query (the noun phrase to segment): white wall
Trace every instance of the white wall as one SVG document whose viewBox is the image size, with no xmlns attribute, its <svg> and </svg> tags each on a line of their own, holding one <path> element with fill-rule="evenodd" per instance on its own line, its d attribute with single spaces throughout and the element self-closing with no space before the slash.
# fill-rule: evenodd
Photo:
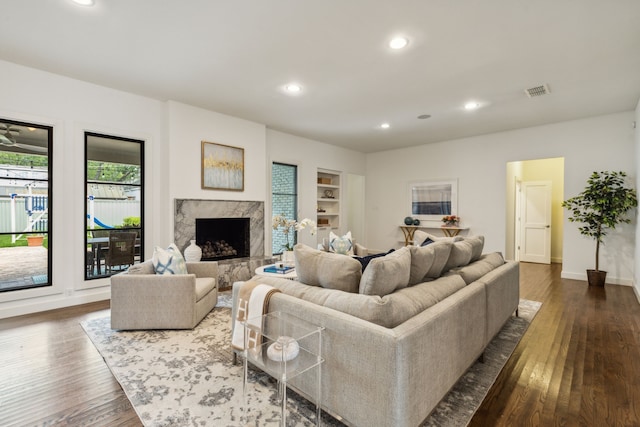
<svg viewBox="0 0 640 427">
<path fill-rule="evenodd" d="M 276 161 L 298 164 L 301 177 L 300 215 L 315 217 L 315 174 L 318 167 L 326 168 L 364 175 L 365 169 L 364 154 L 273 131 L 267 131 L 264 125 L 175 102 L 163 102 L 0 61 L 0 117 L 54 126 L 53 175 L 54 209 L 51 246 L 53 251 L 52 287 L 0 293 L 0 318 L 106 299 L 110 298 L 109 279 L 84 281 L 84 217 L 84 130 L 145 140 L 146 193 L 145 206 L 145 236 L 146 256 L 150 256 L 154 245 L 165 245 L 173 240 L 174 198 L 265 201 L 265 222 L 270 225 L 270 163 Z M 201 144 L 202 140 L 245 148 L 245 189 L 241 192 L 201 190 Z M 270 233 L 266 234 L 265 253 L 270 253 Z M 266 155 L 269 146 L 275 155 Z M 316 245 L 314 238 L 305 243 Z"/>
<path fill-rule="evenodd" d="M 171 101 L 168 104 L 169 164 L 170 183 L 169 188 L 170 199 L 167 208 L 171 214 L 164 241 L 168 243 L 173 241 L 173 232 L 175 208 L 174 204 L 175 198 L 214 200 L 234 200 L 265 201 L 267 194 L 264 182 L 267 172 L 265 162 L 266 154 L 265 125 Z M 243 148 L 245 165 L 244 191 L 230 191 L 201 189 L 201 141 L 211 142 Z"/>
<path fill-rule="evenodd" d="M 145 226 L 145 243 L 148 249 L 168 222 L 170 212 L 165 209 L 167 195 L 162 191 L 168 182 L 163 172 L 168 166 L 166 153 L 167 147 L 163 132 L 164 103 L 146 98 L 6 62 L 0 60 L 0 117 L 53 126 L 54 139 L 53 158 L 53 205 L 51 247 L 53 251 L 52 287 L 0 293 L 0 318 L 110 298 L 109 279 L 84 281 L 84 252 L 83 248 L 84 230 L 84 130 L 144 140 L 147 187 L 145 209 L 148 214 Z"/>
<path fill-rule="evenodd" d="M 349 194 L 346 186 L 348 174 L 364 175 L 366 170 L 365 157 L 362 153 L 268 129 L 267 130 L 267 169 L 268 177 L 264 185 L 269 195 L 271 182 L 270 175 L 272 162 L 278 162 L 298 166 L 298 199 L 299 203 L 298 218 L 307 218 L 316 219 L 317 194 L 316 189 L 318 168 L 342 172 L 341 181 L 343 188 L 341 195 Z M 298 241 L 316 248 L 317 241 L 322 239 L 323 235 L 320 231 L 317 236 L 311 236 L 306 232 L 301 232 L 298 237 Z M 348 200 L 341 199 L 341 216 L 340 233 L 346 233 L 347 212 L 345 208 Z M 271 253 L 271 233 L 266 233 L 265 239 L 267 244 L 266 253 Z M 268 198 L 265 210 L 270 216 L 271 208 L 271 202 Z M 360 243 L 364 239 L 360 236 L 354 236 Z M 267 223 L 271 223 L 270 217 Z"/>
<path fill-rule="evenodd" d="M 565 157 L 565 198 L 578 194 L 583 188 L 590 173 L 595 170 L 625 170 L 634 181 L 637 175 L 635 158 L 629 155 L 634 149 L 632 122 L 634 118 L 633 111 L 610 115 L 486 135 L 367 155 L 367 183 L 366 206 L 370 216 L 367 226 L 367 238 L 371 246 L 383 249 L 398 245 L 403 238 L 399 227 L 404 217 L 410 214 L 408 182 L 423 180 L 458 179 L 458 206 L 463 225 L 470 227 L 470 234 L 482 234 L 486 238 L 485 251 L 505 251 L 506 237 L 506 162 L 558 157 Z M 601 267 L 609 271 L 608 279 L 625 284 L 631 284 L 634 269 L 635 223 L 623 226 L 608 236 L 605 247 L 601 251 Z M 586 280 L 586 268 L 593 268 L 595 244 L 580 235 L 576 225 L 568 222 L 565 214 L 563 256 L 563 277 Z"/>
</svg>

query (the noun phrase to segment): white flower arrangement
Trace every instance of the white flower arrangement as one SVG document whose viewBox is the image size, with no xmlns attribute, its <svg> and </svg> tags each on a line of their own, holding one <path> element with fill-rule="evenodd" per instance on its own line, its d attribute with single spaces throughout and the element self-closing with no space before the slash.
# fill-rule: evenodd
<svg viewBox="0 0 640 427">
<path fill-rule="evenodd" d="M 283 245 L 283 249 L 288 251 L 293 250 L 292 244 L 289 236 L 293 234 L 294 230 L 298 232 L 308 227 L 312 236 L 316 234 L 317 230 L 316 222 L 308 218 L 304 218 L 299 222 L 295 220 L 286 218 L 284 214 L 274 215 L 272 219 L 272 226 L 273 230 L 277 230 L 281 227 L 287 243 Z"/>
</svg>

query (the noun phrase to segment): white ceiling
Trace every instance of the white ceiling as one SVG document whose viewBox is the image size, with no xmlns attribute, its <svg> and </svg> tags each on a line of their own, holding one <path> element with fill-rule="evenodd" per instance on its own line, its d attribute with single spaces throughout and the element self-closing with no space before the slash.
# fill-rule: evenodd
<svg viewBox="0 0 640 427">
<path fill-rule="evenodd" d="M 2 0 L 0 27 L 0 59 L 163 100 L 174 100 L 261 123 L 277 130 L 365 152 L 372 152 L 634 109 L 640 97 L 640 1 L 636 0 L 398 0 L 392 1 L 374 0 L 96 0 L 94 8 L 76 6 L 69 0 Z M 405 34 L 411 42 L 403 51 L 392 51 L 386 46 L 391 36 Z M 552 94 L 529 99 L 523 90 L 547 83 Z M 280 87 L 293 80 L 304 86 L 301 96 L 284 95 Z M 484 106 L 473 112 L 464 111 L 463 105 L 473 99 Z M 389 122 L 392 128 L 381 130 L 380 123 Z M 420 114 L 431 114 L 429 120 L 416 119 Z"/>
</svg>

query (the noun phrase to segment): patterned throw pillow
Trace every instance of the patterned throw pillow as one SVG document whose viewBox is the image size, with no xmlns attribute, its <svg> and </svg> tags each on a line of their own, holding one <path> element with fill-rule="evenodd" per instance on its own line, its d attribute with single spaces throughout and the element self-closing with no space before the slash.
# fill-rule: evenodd
<svg viewBox="0 0 640 427">
<path fill-rule="evenodd" d="M 353 243 L 352 238 L 350 230 L 348 233 L 341 237 L 338 236 L 332 232 L 330 232 L 329 241 L 329 251 L 339 254 L 348 255 L 353 255 Z"/>
<path fill-rule="evenodd" d="M 188 274 L 185 261 L 181 253 L 175 244 L 171 243 L 166 250 L 157 246 L 154 249 L 152 260 L 154 268 L 156 274 L 160 275 L 183 274 Z"/>
</svg>

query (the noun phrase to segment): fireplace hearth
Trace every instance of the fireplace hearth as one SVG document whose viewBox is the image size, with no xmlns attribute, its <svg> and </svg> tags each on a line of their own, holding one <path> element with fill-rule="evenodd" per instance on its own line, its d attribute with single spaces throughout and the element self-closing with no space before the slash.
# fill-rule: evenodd
<svg viewBox="0 0 640 427">
<path fill-rule="evenodd" d="M 196 234 L 196 243 L 202 250 L 202 260 L 209 261 L 246 257 L 250 256 L 250 218 L 196 218 L 195 222 Z"/>
</svg>

